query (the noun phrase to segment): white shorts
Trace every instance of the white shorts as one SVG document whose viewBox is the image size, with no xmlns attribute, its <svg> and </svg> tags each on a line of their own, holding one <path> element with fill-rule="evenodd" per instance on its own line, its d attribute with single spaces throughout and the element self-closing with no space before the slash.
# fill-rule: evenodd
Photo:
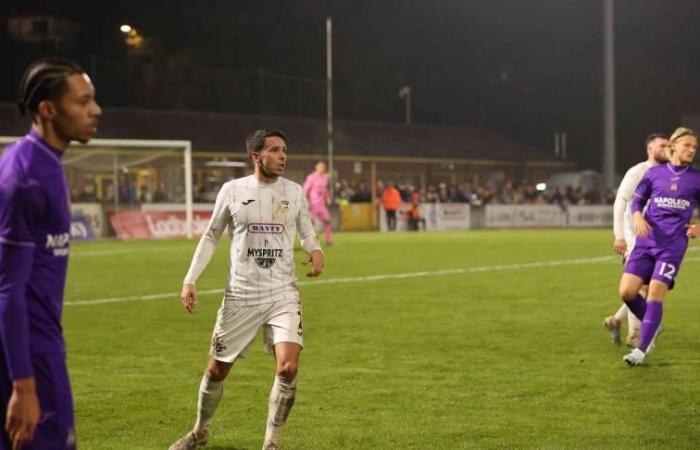
<svg viewBox="0 0 700 450">
<path fill-rule="evenodd" d="M 219 361 L 226 362 L 233 362 L 239 357 L 245 357 L 259 330 L 262 326 L 265 351 L 272 354 L 274 345 L 283 342 L 289 342 L 298 344 L 303 347 L 302 309 L 298 294 L 295 299 L 289 299 L 265 304 L 248 306 L 232 301 L 223 300 L 218 312 L 211 343 L 210 356 Z"/>
</svg>

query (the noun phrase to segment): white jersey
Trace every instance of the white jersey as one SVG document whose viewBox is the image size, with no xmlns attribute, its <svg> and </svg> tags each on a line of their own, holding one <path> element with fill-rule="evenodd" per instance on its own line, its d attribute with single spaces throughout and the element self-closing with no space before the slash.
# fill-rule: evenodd
<svg viewBox="0 0 700 450">
<path fill-rule="evenodd" d="M 309 217 L 307 202 L 301 186 L 282 177 L 269 184 L 260 182 L 252 175 L 225 183 L 218 194 L 210 222 L 197 247 L 184 282 L 194 284 L 210 260 L 224 229 L 228 227 L 230 242 L 229 274 L 225 291 L 225 300 L 240 301 L 250 305 L 268 303 L 294 298 L 297 294 L 294 255 L 294 243 L 298 233 L 303 247 L 307 252 L 322 250 Z"/>
<path fill-rule="evenodd" d="M 653 166 L 650 162 L 645 161 L 630 168 L 626 173 L 621 182 L 617 192 L 614 204 L 614 231 L 615 239 L 625 239 L 627 243 L 627 251 L 630 252 L 634 246 L 636 240 L 636 236 L 634 230 L 634 222 L 631 207 L 631 203 L 637 187 L 647 170 Z"/>
</svg>

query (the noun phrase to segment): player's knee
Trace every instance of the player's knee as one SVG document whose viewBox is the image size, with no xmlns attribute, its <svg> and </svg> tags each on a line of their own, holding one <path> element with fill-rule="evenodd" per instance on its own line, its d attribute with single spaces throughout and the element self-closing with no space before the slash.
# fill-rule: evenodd
<svg viewBox="0 0 700 450">
<path fill-rule="evenodd" d="M 232 364 L 223 363 L 218 361 L 212 360 L 208 365 L 206 373 L 208 378 L 213 381 L 223 381 L 227 376 L 229 371 Z"/>
<path fill-rule="evenodd" d="M 630 301 L 634 299 L 638 294 L 639 293 L 638 291 L 633 289 L 628 286 L 620 286 L 619 291 L 619 295 L 623 301 Z"/>
<path fill-rule="evenodd" d="M 298 366 L 296 362 L 290 361 L 284 361 L 279 364 L 277 368 L 277 375 L 283 378 L 288 381 L 292 381 L 296 377 L 298 370 Z"/>
</svg>

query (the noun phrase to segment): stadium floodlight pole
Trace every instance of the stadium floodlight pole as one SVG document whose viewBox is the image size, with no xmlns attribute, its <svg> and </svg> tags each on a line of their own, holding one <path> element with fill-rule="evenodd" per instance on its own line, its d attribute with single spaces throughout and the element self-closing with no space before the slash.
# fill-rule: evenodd
<svg viewBox="0 0 700 450">
<path fill-rule="evenodd" d="M 326 86 L 327 88 L 327 140 L 328 158 L 329 180 L 329 190 L 331 199 L 334 200 L 334 177 L 333 154 L 333 106 L 332 87 L 333 83 L 332 62 L 332 17 L 326 17 L 326 44 L 327 76 Z"/>
<path fill-rule="evenodd" d="M 405 125 L 411 125 L 411 95 L 412 95 L 410 86 L 406 85 L 400 89 L 399 93 L 399 97 L 405 100 Z"/>
<path fill-rule="evenodd" d="M 193 194 L 192 165 L 192 148 L 191 143 L 189 140 L 185 146 L 184 153 L 185 185 L 186 218 L 186 234 L 188 239 L 193 238 Z"/>
<path fill-rule="evenodd" d="M 604 53 L 604 146 L 603 165 L 602 170 L 605 187 L 609 189 L 614 187 L 615 167 L 615 78 L 614 74 L 615 70 L 614 51 L 614 0 L 604 0 Z"/>
</svg>

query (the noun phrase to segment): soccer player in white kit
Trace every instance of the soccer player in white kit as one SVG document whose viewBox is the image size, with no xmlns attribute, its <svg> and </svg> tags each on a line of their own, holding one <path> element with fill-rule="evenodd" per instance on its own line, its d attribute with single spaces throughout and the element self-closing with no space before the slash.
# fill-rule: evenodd
<svg viewBox="0 0 700 450">
<path fill-rule="evenodd" d="M 649 168 L 667 162 L 670 145 L 667 137 L 659 132 L 648 136 L 646 140 L 646 146 L 648 159 L 630 168 L 626 173 L 621 182 L 617 192 L 614 204 L 614 243 L 613 248 L 615 252 L 623 256 L 623 262 L 627 258 L 635 245 L 636 235 L 634 229 L 634 222 L 631 211 L 631 205 L 637 186 Z M 610 332 L 614 343 L 619 345 L 621 341 L 620 329 L 622 322 L 626 316 L 628 323 L 628 330 L 626 340 L 628 346 L 635 347 L 639 340 L 641 324 L 640 320 L 628 310 L 624 302 L 615 314 L 604 319 L 604 325 Z M 646 293 L 646 288 L 642 289 Z"/>
<path fill-rule="evenodd" d="M 209 434 L 208 425 L 222 396 L 224 381 L 235 361 L 246 354 L 259 329 L 263 329 L 265 347 L 276 357 L 276 376 L 269 398 L 269 408 L 263 449 L 278 449 L 281 431 L 295 400 L 297 370 L 303 342 L 302 315 L 293 255 L 295 238 L 299 235 L 302 248 L 309 254 L 305 262 L 312 264 L 308 277 L 318 277 L 323 270 L 324 256 L 310 219 L 306 199 L 301 186 L 282 177 L 287 160 L 286 137 L 280 130 L 255 130 L 246 140 L 246 147 L 254 165 L 254 174 L 225 183 L 218 194 L 210 222 L 197 247 L 183 285 L 180 302 L 191 313 L 197 302 L 195 282 L 210 260 L 223 231 L 227 228 L 230 239 L 229 273 L 224 298 L 218 312 L 210 350 L 210 360 L 200 385 L 196 420 L 193 430 L 170 446 L 170 450 L 190 450 L 207 443 Z"/>
</svg>

